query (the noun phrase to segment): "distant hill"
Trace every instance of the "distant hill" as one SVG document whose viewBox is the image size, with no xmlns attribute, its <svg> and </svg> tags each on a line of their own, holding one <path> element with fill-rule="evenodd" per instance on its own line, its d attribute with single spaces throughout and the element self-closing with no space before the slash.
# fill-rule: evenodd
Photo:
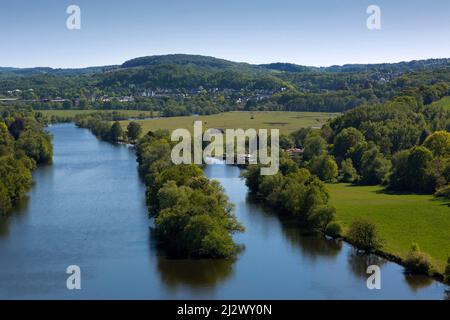
<svg viewBox="0 0 450 320">
<path fill-rule="evenodd" d="M 282 63 L 278 62 L 280 63 L 263 64 L 259 65 L 261 67 L 269 70 L 273 70 L 287 72 L 309 72 L 318 71 L 319 69 L 320 68 L 303 66 L 300 65 L 288 63 Z"/>
<path fill-rule="evenodd" d="M 169 55 L 161 55 L 142 57 L 136 58 L 125 62 L 121 65 L 121 69 L 122 68 L 145 67 L 164 64 L 170 64 L 195 66 L 200 67 L 219 69 L 229 69 L 239 67 L 249 68 L 252 65 L 245 63 L 239 63 L 217 58 L 206 56 L 197 55 L 177 54 L 171 54 Z"/>
<path fill-rule="evenodd" d="M 186 97 L 191 98 L 200 93 L 207 93 L 197 105 L 209 104 L 209 110 L 220 100 L 223 108 L 248 108 L 265 110 L 316 111 L 334 111 L 341 112 L 365 104 L 382 103 L 404 93 L 417 96 L 423 95 L 424 102 L 428 103 L 450 93 L 450 59 L 432 59 L 397 63 L 369 64 L 349 64 L 341 66 L 318 67 L 279 62 L 259 65 L 230 61 L 208 56 L 181 54 L 170 54 L 135 58 L 118 65 L 72 69 L 34 68 L 0 68 L 0 96 L 19 96 L 19 92 L 24 91 L 20 95 L 23 100 L 47 100 L 51 98 L 61 97 L 76 102 L 81 96 L 86 103 L 112 100 L 104 97 L 134 97 L 140 101 L 135 104 L 141 106 L 143 100 L 155 97 L 180 101 Z M 162 102 L 147 102 L 151 105 Z M 221 91 L 220 98 L 215 92 Z"/>
<path fill-rule="evenodd" d="M 348 64 L 340 66 L 319 67 L 305 66 L 288 63 L 280 63 L 262 64 L 261 67 L 271 70 L 290 72 L 327 72 L 331 73 L 350 72 L 375 71 L 385 72 L 392 71 L 390 72 L 398 71 L 405 72 L 420 71 L 429 69 L 433 69 L 445 67 L 450 67 L 450 59 L 443 58 L 445 59 L 439 59 L 417 60 L 407 62 L 372 64 Z"/>
<path fill-rule="evenodd" d="M 83 75 L 100 73 L 113 70 L 119 68 L 119 66 L 97 66 L 99 67 L 76 68 L 70 69 L 72 68 L 52 68 L 46 67 L 24 68 L 0 67 L 0 76 L 24 76 L 47 75 L 55 75 L 64 76 Z"/>
</svg>

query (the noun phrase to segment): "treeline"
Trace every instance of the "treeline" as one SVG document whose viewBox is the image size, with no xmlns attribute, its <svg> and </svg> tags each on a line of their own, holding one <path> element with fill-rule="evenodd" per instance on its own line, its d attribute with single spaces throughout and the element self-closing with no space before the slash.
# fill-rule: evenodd
<svg viewBox="0 0 450 320">
<path fill-rule="evenodd" d="M 203 115 L 216 114 L 224 111 L 237 110 L 238 106 L 236 100 L 240 98 L 241 94 L 236 94 L 232 97 L 226 98 L 223 94 L 219 94 L 212 96 L 205 92 L 196 94 L 187 98 L 183 98 L 181 94 L 174 94 L 170 97 L 157 98 L 141 97 L 135 97 L 134 101 L 122 102 L 118 98 L 112 97 L 110 101 L 89 101 L 85 98 L 75 98 L 72 100 L 68 100 L 61 102 L 39 101 L 27 103 L 35 110 L 89 110 L 96 111 L 133 110 L 149 111 L 157 115 L 162 115 L 166 117 L 177 116 L 185 116 L 195 114 Z"/>
<path fill-rule="evenodd" d="M 51 140 L 51 136 L 43 130 L 44 124 L 44 119 L 29 110 L 0 107 L 0 215 L 7 214 L 19 200 L 23 198 L 32 185 L 32 176 L 31 172 L 39 165 L 52 164 L 53 151 Z"/>
<path fill-rule="evenodd" d="M 269 176 L 264 176 L 260 174 L 261 165 L 250 165 L 243 174 L 250 192 L 263 198 L 266 203 L 281 215 L 295 219 L 301 226 L 314 228 L 332 236 L 338 236 L 341 232 L 341 227 L 335 220 L 335 208 L 328 205 L 329 194 L 324 183 L 316 176 L 310 173 L 308 169 L 302 168 L 285 154 L 283 153 L 280 160 L 280 169 L 277 174 Z"/>
<path fill-rule="evenodd" d="M 427 84 L 432 81 L 427 77 L 416 79 L 405 76 L 395 82 L 397 84 L 389 83 L 377 84 L 376 86 L 367 88 L 363 84 L 359 84 L 353 88 L 348 85 L 348 82 L 341 80 L 341 87 L 331 90 L 325 89 L 319 89 L 311 91 L 295 90 L 290 90 L 276 94 L 271 99 L 254 104 L 253 109 L 264 111 L 272 110 L 291 111 L 343 112 L 364 105 L 371 104 L 371 105 L 383 103 L 398 97 L 407 95 L 413 97 L 419 105 L 428 105 L 446 96 L 450 95 L 450 71 L 449 75 L 445 77 L 445 81 L 432 84 Z M 327 74 L 322 77 L 332 77 L 337 76 Z M 362 78 L 361 81 L 367 81 L 367 78 Z"/>
<path fill-rule="evenodd" d="M 115 143 L 120 142 L 124 142 L 135 143 L 142 133 L 142 129 L 139 123 L 131 121 L 128 125 L 125 131 L 119 121 L 126 120 L 130 117 L 129 116 L 115 112 L 96 112 L 98 113 L 79 114 L 74 117 L 74 121 L 77 126 L 88 129 L 100 139 L 103 140 Z"/>
<path fill-rule="evenodd" d="M 300 166 L 307 168 L 322 180 L 329 182 L 340 181 L 368 185 L 384 184 L 390 189 L 396 191 L 435 194 L 441 196 L 447 195 L 450 181 L 450 111 L 437 107 L 425 106 L 417 102 L 415 97 L 403 96 L 383 105 L 364 106 L 352 110 L 326 124 L 321 130 L 302 129 L 288 136 L 281 137 L 282 148 L 300 147 L 304 150 L 297 161 Z"/>
<path fill-rule="evenodd" d="M 238 251 L 238 246 L 233 242 L 232 233 L 244 231 L 243 226 L 239 223 L 233 213 L 233 206 L 228 200 L 223 189 L 217 181 L 210 181 L 205 177 L 201 168 L 196 165 L 173 165 L 170 156 L 172 147 L 169 132 L 165 131 L 150 132 L 138 141 L 136 147 L 139 170 L 147 186 L 147 202 L 150 212 L 155 218 L 155 229 L 156 233 L 170 253 L 177 256 L 221 258 L 233 258 Z"/>
</svg>

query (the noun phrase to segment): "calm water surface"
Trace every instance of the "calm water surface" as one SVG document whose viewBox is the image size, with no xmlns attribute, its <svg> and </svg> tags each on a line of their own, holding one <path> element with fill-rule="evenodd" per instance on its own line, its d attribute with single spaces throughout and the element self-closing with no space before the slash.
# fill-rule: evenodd
<svg viewBox="0 0 450 320">
<path fill-rule="evenodd" d="M 184 260 L 172 260 L 165 258 L 152 237 L 144 199 L 145 188 L 138 176 L 134 152 L 125 146 L 116 146 L 97 140 L 88 130 L 76 128 L 72 123 L 49 127 L 54 139 L 54 166 L 38 169 L 34 174 L 35 187 L 12 216 L 0 219 L 0 299 L 106 299 L 346 299 L 442 299 L 446 297 L 445 288 L 442 284 L 423 277 L 408 277 L 403 274 L 402 267 L 372 256 L 357 256 L 348 244 L 305 235 L 247 198 L 247 188 L 239 176 L 239 168 L 221 165 L 208 166 L 205 170 L 208 177 L 218 179 L 235 205 L 238 218 L 246 227 L 246 232 L 235 236 L 235 240 L 246 247 L 236 261 Z M 371 291 L 366 288 L 366 267 L 371 264 L 380 264 L 382 271 L 382 290 Z M 71 291 L 66 289 L 66 268 L 70 265 L 80 265 L 83 289 Z"/>
</svg>

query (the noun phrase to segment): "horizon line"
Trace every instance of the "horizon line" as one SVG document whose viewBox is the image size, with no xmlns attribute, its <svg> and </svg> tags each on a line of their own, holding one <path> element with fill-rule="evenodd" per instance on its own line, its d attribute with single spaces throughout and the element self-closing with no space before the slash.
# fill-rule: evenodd
<svg viewBox="0 0 450 320">
<path fill-rule="evenodd" d="M 388 62 L 365 62 L 347 63 L 341 64 L 319 65 L 321 66 L 313 65 L 301 64 L 293 62 L 283 61 L 276 61 L 260 63 L 254 63 L 243 61 L 237 61 L 229 59 L 223 58 L 218 57 L 210 55 L 195 54 L 185 53 L 169 53 L 165 54 L 158 54 L 137 56 L 133 58 L 126 59 L 122 63 L 116 64 L 94 65 L 88 65 L 69 67 L 41 66 L 27 67 L 5 66 L 0 66 L 0 68 L 9 69 L 34 69 L 43 68 L 57 70 L 72 70 L 93 68 L 110 67 L 122 66 L 125 62 L 136 59 L 147 57 L 159 57 L 175 55 L 196 56 L 211 58 L 227 61 L 229 62 L 246 64 L 254 66 L 259 66 L 263 65 L 280 63 L 285 64 L 289 64 L 303 67 L 320 68 L 341 67 L 351 65 L 374 65 L 391 64 L 408 63 L 417 61 L 436 60 L 441 60 L 450 59 L 450 57 L 431 57 L 415 59 L 395 60 Z"/>
</svg>

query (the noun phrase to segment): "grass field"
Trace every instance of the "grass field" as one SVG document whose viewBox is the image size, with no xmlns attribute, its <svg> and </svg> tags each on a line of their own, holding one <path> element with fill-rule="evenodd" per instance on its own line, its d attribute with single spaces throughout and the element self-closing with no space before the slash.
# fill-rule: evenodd
<svg viewBox="0 0 450 320">
<path fill-rule="evenodd" d="M 439 106 L 444 108 L 448 110 L 450 110 L 450 96 L 447 96 L 437 101 L 432 104 L 434 106 Z"/>
<path fill-rule="evenodd" d="M 328 184 L 331 197 L 331 204 L 337 208 L 337 219 L 343 226 L 344 232 L 355 219 L 362 218 L 372 222 L 376 225 L 380 234 L 384 241 L 383 251 L 404 258 L 410 248 L 412 242 L 418 243 L 422 251 L 430 255 L 433 263 L 441 274 L 444 270 L 447 259 L 450 255 L 450 202 L 436 199 L 431 195 L 400 195 L 384 193 L 381 186 L 353 186 L 346 184 Z"/>
<path fill-rule="evenodd" d="M 229 112 L 206 116 L 188 116 L 143 120 L 138 121 L 143 127 L 143 132 L 153 131 L 159 129 L 167 129 L 171 131 L 181 127 L 193 131 L 193 122 L 199 120 L 203 121 L 203 129 L 211 128 L 224 129 L 228 128 L 233 129 L 241 128 L 244 129 L 253 128 L 258 129 L 262 128 L 271 129 L 279 129 L 283 133 L 289 133 L 304 127 L 320 127 L 330 118 L 338 114 L 307 112 L 282 112 L 275 111 L 271 112 Z M 122 121 L 124 127 L 128 125 L 128 121 Z"/>
<path fill-rule="evenodd" d="M 72 117 L 78 114 L 86 114 L 99 112 L 108 112 L 117 111 L 117 112 L 125 114 L 131 117 L 136 117 L 142 115 L 144 115 L 150 117 L 152 114 L 150 111 L 134 110 L 102 110 L 104 111 L 96 110 L 34 110 L 37 112 L 42 112 L 44 115 L 49 116 L 56 115 L 54 116 L 59 116 Z M 154 117 L 155 116 L 159 115 L 158 114 L 157 112 L 153 112 Z"/>
</svg>

